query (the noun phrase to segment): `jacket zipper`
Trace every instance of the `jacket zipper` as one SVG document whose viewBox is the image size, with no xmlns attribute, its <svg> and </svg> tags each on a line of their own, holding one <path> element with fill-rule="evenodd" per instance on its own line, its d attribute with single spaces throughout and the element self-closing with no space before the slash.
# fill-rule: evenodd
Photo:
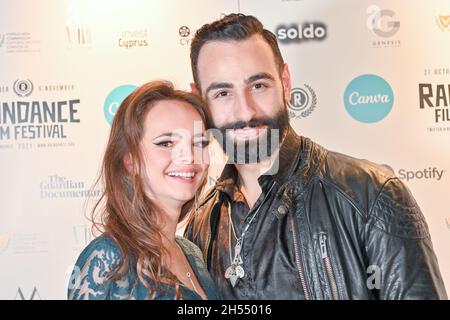
<svg viewBox="0 0 450 320">
<path fill-rule="evenodd" d="M 290 216 L 294 243 L 295 259 L 296 264 L 298 273 L 300 278 L 300 280 L 304 293 L 305 298 L 306 300 L 310 300 L 311 298 L 307 288 L 300 257 L 298 244 L 297 239 L 297 235 L 294 221 L 294 217 Z"/>
<path fill-rule="evenodd" d="M 327 241 L 327 235 L 324 233 L 320 233 L 319 238 L 319 242 L 320 246 L 321 256 L 324 262 L 326 271 L 330 285 L 333 299 L 337 300 L 339 299 L 337 286 L 332 267 L 330 258 L 328 254 Z"/>
</svg>

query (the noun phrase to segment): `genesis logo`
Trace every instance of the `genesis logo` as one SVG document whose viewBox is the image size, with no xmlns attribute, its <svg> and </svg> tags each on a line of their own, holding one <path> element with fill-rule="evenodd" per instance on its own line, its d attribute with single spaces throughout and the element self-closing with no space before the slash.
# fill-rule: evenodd
<svg viewBox="0 0 450 320">
<path fill-rule="evenodd" d="M 394 20 L 395 12 L 391 10 L 384 9 L 380 9 L 377 5 L 372 5 L 367 8 L 367 13 L 369 16 L 367 20 L 367 25 L 368 29 L 375 33 L 378 36 L 385 38 L 394 36 L 398 31 L 400 27 L 400 22 Z"/>
</svg>

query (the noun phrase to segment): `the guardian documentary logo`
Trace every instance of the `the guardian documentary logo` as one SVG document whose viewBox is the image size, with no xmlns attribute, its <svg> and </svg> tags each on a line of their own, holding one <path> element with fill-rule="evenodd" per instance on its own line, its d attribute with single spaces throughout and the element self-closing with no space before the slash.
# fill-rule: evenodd
<svg viewBox="0 0 450 320">
<path fill-rule="evenodd" d="M 372 40 L 372 47 L 377 48 L 398 47 L 401 45 L 401 41 L 394 37 L 398 32 L 400 28 L 400 22 L 396 18 L 396 12 L 392 10 L 388 9 L 382 9 L 375 5 L 371 5 L 367 8 L 366 12 L 368 16 L 366 22 L 367 28 L 375 35 L 380 39 Z"/>
<path fill-rule="evenodd" d="M 446 170 L 437 168 L 438 167 L 430 167 L 428 168 L 416 170 L 404 169 L 399 169 L 398 172 L 398 177 L 402 180 L 404 180 L 408 182 L 410 181 L 425 180 L 430 180 L 441 181 L 441 180 L 446 172 Z"/>
<path fill-rule="evenodd" d="M 388 82 L 379 76 L 372 74 L 366 74 L 354 78 L 348 85 L 344 93 L 344 104 L 347 111 L 351 117 L 358 121 L 365 123 L 375 123 L 384 119 L 391 111 L 394 101 L 394 97 L 392 89 Z"/>
<path fill-rule="evenodd" d="M 288 100 L 288 109 L 289 107 L 288 113 L 290 119 L 296 118 L 297 119 L 306 118 L 313 112 L 317 105 L 317 97 L 314 91 L 310 85 L 304 84 L 304 86 L 302 87 L 293 88 L 291 91 L 291 97 L 289 102 Z"/>
<path fill-rule="evenodd" d="M 40 198 L 43 199 L 71 198 L 93 198 L 100 197 L 103 191 L 99 190 L 94 190 L 86 186 L 85 182 L 77 180 L 73 180 L 66 177 L 55 174 L 46 177 L 41 181 L 39 185 L 40 191 Z"/>
<path fill-rule="evenodd" d="M 294 24 L 286 25 L 282 24 L 277 27 L 275 33 L 279 41 L 284 44 L 295 43 L 300 43 L 308 41 L 323 41 L 327 36 L 327 27 L 324 23 L 320 22 L 305 22 L 307 23 L 300 24 L 292 23 Z"/>
<path fill-rule="evenodd" d="M 111 125 L 115 114 L 116 114 L 117 110 L 124 99 L 138 87 L 134 85 L 121 85 L 121 86 L 114 88 L 107 96 L 104 103 L 104 115 L 107 122 Z"/>
<path fill-rule="evenodd" d="M 66 129 L 71 125 L 81 123 L 78 112 L 80 99 L 60 99 L 60 95 L 57 100 L 40 100 L 31 97 L 36 90 L 40 93 L 44 92 L 48 94 L 55 92 L 73 91 L 74 86 L 67 84 L 39 84 L 36 87 L 30 79 L 17 79 L 12 83 L 12 88 L 18 99 L 14 101 L 3 100 L 0 94 L 0 141 L 15 140 L 33 140 L 39 142 L 44 142 L 50 139 L 64 140 L 68 137 Z M 2 88 L 1 93 L 10 91 L 6 88 Z"/>
</svg>

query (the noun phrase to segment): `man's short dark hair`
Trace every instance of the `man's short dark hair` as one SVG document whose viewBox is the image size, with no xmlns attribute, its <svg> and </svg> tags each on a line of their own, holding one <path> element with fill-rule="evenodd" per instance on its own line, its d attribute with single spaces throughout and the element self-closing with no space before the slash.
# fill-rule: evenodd
<svg viewBox="0 0 450 320">
<path fill-rule="evenodd" d="M 255 16 L 240 14 L 229 14 L 220 19 L 208 24 L 203 25 L 196 33 L 191 43 L 190 55 L 191 61 L 191 65 L 194 81 L 199 91 L 201 91 L 200 82 L 198 72 L 198 61 L 199 53 L 203 45 L 210 41 L 226 41 L 233 40 L 235 41 L 244 40 L 256 34 L 260 35 L 269 45 L 273 52 L 280 76 L 283 69 L 284 63 L 277 41 L 276 36 L 270 31 L 265 29 L 260 21 Z"/>
</svg>

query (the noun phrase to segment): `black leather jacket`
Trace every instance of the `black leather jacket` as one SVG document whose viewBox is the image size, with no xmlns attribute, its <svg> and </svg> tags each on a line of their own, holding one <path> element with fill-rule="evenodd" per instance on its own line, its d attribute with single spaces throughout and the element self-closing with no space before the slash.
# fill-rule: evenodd
<svg viewBox="0 0 450 320">
<path fill-rule="evenodd" d="M 284 184 L 278 189 L 281 199 L 273 209 L 280 215 L 290 215 L 292 224 L 285 224 L 286 232 L 293 232 L 294 238 L 293 246 L 299 279 L 307 299 L 446 299 L 447 297 L 425 219 L 411 193 L 389 168 L 327 150 L 307 138 L 298 137 L 291 127 L 281 149 L 292 154 L 292 160 Z M 224 206 L 223 197 L 215 187 L 201 203 L 197 214 L 187 228 L 185 235 L 200 247 L 210 270 L 215 267 L 211 263 L 211 243 L 214 239 L 221 207 Z M 268 258 L 258 263 L 271 264 Z M 279 241 L 279 239 L 268 239 L 268 241 Z M 267 234 L 269 238 L 277 235 Z"/>
</svg>

